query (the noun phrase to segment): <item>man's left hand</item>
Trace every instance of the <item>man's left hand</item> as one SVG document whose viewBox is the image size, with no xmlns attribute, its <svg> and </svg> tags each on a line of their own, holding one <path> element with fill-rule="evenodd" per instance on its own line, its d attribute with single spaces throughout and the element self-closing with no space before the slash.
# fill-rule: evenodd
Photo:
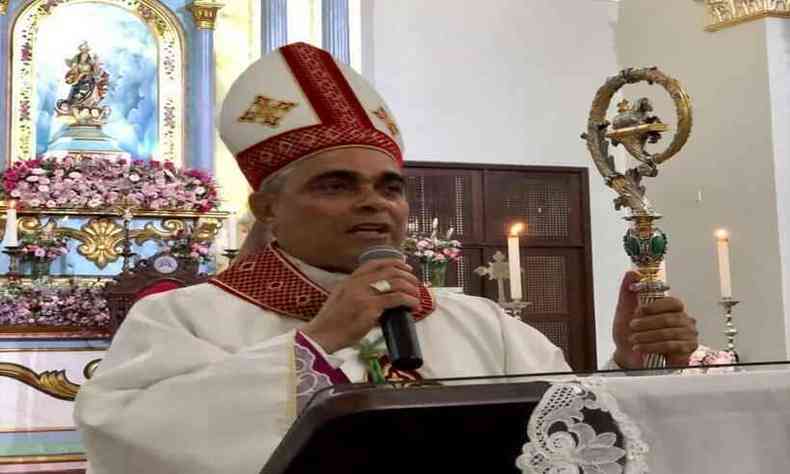
<svg viewBox="0 0 790 474">
<path fill-rule="evenodd" d="M 698 333 L 696 329 L 696 321 L 685 313 L 683 302 L 676 298 L 664 297 L 643 306 L 638 304 L 638 294 L 631 290 L 631 285 L 639 281 L 639 275 L 635 272 L 627 272 L 622 282 L 613 328 L 613 333 L 616 349 L 614 356 L 615 361 L 621 368 L 642 368 L 644 355 L 651 353 L 665 354 L 668 366 L 674 367 L 687 366 L 690 356 L 698 346 Z"/>
</svg>

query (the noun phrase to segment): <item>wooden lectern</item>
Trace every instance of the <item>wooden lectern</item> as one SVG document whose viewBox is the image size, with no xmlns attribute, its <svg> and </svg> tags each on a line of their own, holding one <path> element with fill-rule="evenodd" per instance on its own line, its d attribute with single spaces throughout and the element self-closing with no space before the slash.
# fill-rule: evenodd
<svg viewBox="0 0 790 474">
<path fill-rule="evenodd" d="M 483 474 L 518 473 L 515 462 L 527 440 L 527 425 L 530 415 L 550 385 L 544 382 L 529 382 L 482 384 L 478 380 L 475 385 L 423 385 L 401 388 L 389 388 L 385 386 L 335 386 L 319 392 L 291 428 L 262 470 L 261 474 L 361 473 L 371 474 L 392 473 L 479 473 Z"/>
</svg>

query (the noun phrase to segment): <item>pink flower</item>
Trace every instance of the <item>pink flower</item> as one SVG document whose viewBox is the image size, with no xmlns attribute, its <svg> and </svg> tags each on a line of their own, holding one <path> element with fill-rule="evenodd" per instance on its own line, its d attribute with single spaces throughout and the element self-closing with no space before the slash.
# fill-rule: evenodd
<svg viewBox="0 0 790 474">
<path fill-rule="evenodd" d="M 129 176 L 129 180 L 132 182 L 136 182 L 140 181 L 141 177 L 137 174 L 130 174 Z"/>
<path fill-rule="evenodd" d="M 37 257 L 42 258 L 46 256 L 46 251 L 42 248 L 38 248 L 34 251 L 34 255 Z"/>
<path fill-rule="evenodd" d="M 80 179 L 82 176 L 81 172 L 73 171 L 68 174 L 68 176 L 69 178 L 74 179 Z"/>
<path fill-rule="evenodd" d="M 47 193 L 51 190 L 50 189 L 48 185 L 40 185 L 42 186 L 38 186 L 38 191 L 42 192 L 43 193 Z"/>
<path fill-rule="evenodd" d="M 34 175 L 31 175 L 26 178 L 26 181 L 31 182 L 37 182 L 39 178 L 38 177 Z"/>
<path fill-rule="evenodd" d="M 51 208 L 53 208 L 57 206 L 57 202 L 53 200 L 50 199 L 45 203 L 46 207 Z"/>
<path fill-rule="evenodd" d="M 31 207 L 37 207 L 41 206 L 41 200 L 37 199 L 32 199 L 28 201 L 28 205 Z"/>
<path fill-rule="evenodd" d="M 41 168 L 35 168 L 31 170 L 31 173 L 35 175 L 43 175 L 47 174 L 47 171 Z"/>
</svg>

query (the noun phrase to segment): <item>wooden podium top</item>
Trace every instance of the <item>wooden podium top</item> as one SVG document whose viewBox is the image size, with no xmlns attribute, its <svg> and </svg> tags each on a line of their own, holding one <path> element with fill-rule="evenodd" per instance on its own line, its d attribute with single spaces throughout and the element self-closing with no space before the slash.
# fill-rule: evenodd
<svg viewBox="0 0 790 474">
<path fill-rule="evenodd" d="M 387 386 L 355 385 L 330 387 L 317 394 L 302 415 L 298 418 L 262 470 L 262 474 L 287 474 L 327 472 L 362 472 L 379 474 L 393 472 L 453 472 L 518 473 L 515 462 L 527 438 L 527 423 L 531 413 L 549 386 L 546 382 L 486 383 L 471 381 L 464 385 L 424 385 L 396 388 Z"/>
</svg>

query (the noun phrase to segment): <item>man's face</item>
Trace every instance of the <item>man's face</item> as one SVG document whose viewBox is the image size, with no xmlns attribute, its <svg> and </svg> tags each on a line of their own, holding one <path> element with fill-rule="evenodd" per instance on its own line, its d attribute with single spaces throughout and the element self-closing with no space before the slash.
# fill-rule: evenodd
<svg viewBox="0 0 790 474">
<path fill-rule="evenodd" d="M 405 184 L 400 170 L 393 160 L 380 152 L 363 148 L 350 148 L 326 152 L 303 161 L 290 172 L 281 191 L 275 195 L 266 197 L 265 192 L 253 195 L 253 201 L 261 200 L 269 205 L 255 205 L 257 218 L 262 219 L 261 214 L 267 214 L 279 245 L 288 253 L 314 266 L 332 271 L 352 272 L 358 265 L 357 258 L 366 249 L 375 245 L 400 246 L 404 238 L 409 209 L 405 194 Z"/>
</svg>

